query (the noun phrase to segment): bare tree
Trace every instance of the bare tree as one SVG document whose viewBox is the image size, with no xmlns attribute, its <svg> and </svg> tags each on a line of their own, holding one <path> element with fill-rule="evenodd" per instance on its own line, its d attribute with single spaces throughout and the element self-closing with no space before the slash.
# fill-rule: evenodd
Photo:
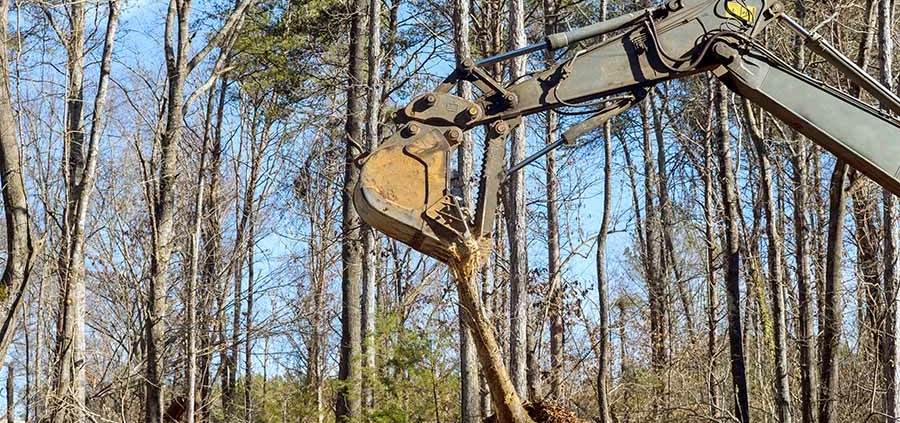
<svg viewBox="0 0 900 423">
<path fill-rule="evenodd" d="M 818 419 L 818 380 L 816 368 L 816 335 L 813 322 L 814 314 L 815 294 L 812 290 L 812 253 L 810 249 L 811 233 L 811 225 L 808 206 L 815 197 L 809 183 L 810 174 L 809 163 L 812 150 L 803 137 L 795 136 L 796 141 L 791 149 L 791 156 L 793 200 L 793 227 L 795 251 L 798 313 L 798 341 L 800 376 L 800 397 L 801 403 L 800 414 L 802 423 L 815 423 Z M 794 64 L 798 69 L 806 65 L 802 39 L 794 38 L 793 43 L 797 48 L 797 59 Z M 805 23 L 806 12 L 804 2 L 798 0 L 794 2 L 798 21 Z"/>
<path fill-rule="evenodd" d="M 725 225 L 725 281 L 727 297 L 728 331 L 730 354 L 730 365 L 734 398 L 734 414 L 740 422 L 749 422 L 749 396 L 746 375 L 740 300 L 741 293 L 740 284 L 740 252 L 739 235 L 740 215 L 737 203 L 737 189 L 734 179 L 734 169 L 730 146 L 731 138 L 729 126 L 728 93 L 724 85 L 716 84 L 716 97 L 715 102 L 718 118 L 718 153 Z"/>
<path fill-rule="evenodd" d="M 510 368 L 513 384 L 521 396 L 529 395 L 527 375 L 527 348 L 529 303 L 528 284 L 527 233 L 525 171 L 521 170 L 510 176 L 506 185 L 507 197 L 505 205 L 509 243 L 510 266 Z M 509 0 L 509 51 L 526 46 L 524 0 Z M 524 120 L 513 132 L 510 159 L 510 167 L 525 158 L 526 150 L 526 125 Z M 513 81 L 525 74 L 525 57 L 521 56 L 511 62 L 510 77 Z"/>
<path fill-rule="evenodd" d="M 7 422 L 14 422 L 15 397 L 14 388 L 14 372 L 12 364 L 7 364 L 7 374 L 5 387 L 6 393 L 6 414 L 5 412 Z"/>
<path fill-rule="evenodd" d="M 206 107 L 203 132 L 199 152 L 199 161 L 195 191 L 193 217 L 189 250 L 189 262 L 187 290 L 187 339 L 186 411 L 186 423 L 194 423 L 196 418 L 197 392 L 197 334 L 198 330 L 197 303 L 197 285 L 199 277 L 199 265 L 200 245 L 204 223 L 203 215 L 207 172 L 207 153 L 212 135 L 212 125 L 216 102 L 216 91 L 212 90 L 209 94 Z M 200 401 L 205 398 L 201 394 Z"/>
<path fill-rule="evenodd" d="M 177 182 L 177 155 L 181 138 L 184 101 L 184 82 L 187 76 L 187 59 L 189 44 L 189 19 L 190 1 L 180 0 L 170 0 L 166 22 L 165 52 L 167 66 L 168 92 L 165 131 L 160 138 L 160 157 L 158 183 L 153 192 L 153 228 L 150 283 L 148 289 L 145 323 L 146 363 L 145 398 L 145 423 L 158 423 L 162 421 L 164 404 L 163 391 L 163 350 L 165 329 L 166 295 L 169 263 L 172 252 L 171 241 L 173 234 L 175 204 L 175 186 Z"/>
<path fill-rule="evenodd" d="M 7 257 L 2 278 L 0 282 L 0 315 L 3 319 L 0 328 L 0 356 L 5 356 L 17 327 L 19 312 L 26 293 L 35 255 L 37 249 L 31 234 L 31 218 L 26 195 L 21 154 L 17 136 L 17 126 L 13 110 L 10 86 L 9 51 L 5 46 L 0 49 L 0 183 L 2 190 L 6 230 Z M 0 39 L 7 39 L 9 0 L 0 0 Z"/>
<path fill-rule="evenodd" d="M 669 337 L 668 292 L 662 266 L 663 244 L 660 237 L 661 227 L 657 198 L 658 186 L 653 141 L 654 123 L 650 116 L 651 102 L 655 101 L 655 95 L 650 95 L 641 103 L 640 108 L 644 162 L 643 172 L 644 178 L 644 208 L 645 212 L 642 239 L 644 245 L 642 265 L 648 288 L 648 299 L 650 310 L 651 364 L 661 381 L 661 372 L 669 363 Z M 655 401 L 664 401 L 665 389 L 664 384 L 659 384 Z"/>
<path fill-rule="evenodd" d="M 613 176 L 612 169 L 613 154 L 612 149 L 612 122 L 606 122 L 603 127 L 604 177 L 604 188 L 601 222 L 597 237 L 596 266 L 598 297 L 599 342 L 597 348 L 598 354 L 597 395 L 600 423 L 612 423 L 610 408 L 609 388 L 610 376 L 610 338 L 608 284 L 606 252 L 611 216 Z M 600 11 L 600 20 L 605 21 L 608 17 L 608 0 L 601 0 Z"/>
<path fill-rule="evenodd" d="M 224 197 L 222 187 L 223 129 L 223 117 L 226 106 L 226 94 L 229 84 L 228 76 L 224 75 L 216 91 L 217 96 L 215 125 L 209 147 L 209 158 L 207 167 L 208 181 L 207 192 L 203 207 L 204 224 L 202 230 L 202 244 L 204 248 L 202 279 L 201 284 L 205 298 L 203 302 L 209 319 L 207 330 L 215 332 L 215 337 L 201 333 L 204 346 L 199 349 L 208 351 L 199 356 L 199 371 L 203 374 L 200 388 L 201 400 L 200 421 L 208 420 L 213 380 L 211 372 L 213 345 L 222 345 L 218 349 L 220 360 L 221 397 L 223 409 L 227 410 L 230 406 L 233 393 L 230 382 L 235 369 L 230 359 L 229 349 L 223 347 L 228 343 L 226 328 L 225 302 L 230 286 L 229 279 L 223 276 L 223 249 L 222 216 L 224 212 Z"/>
<path fill-rule="evenodd" d="M 185 106 L 191 99 L 200 94 L 202 90 L 195 90 L 186 100 L 184 90 L 188 74 L 213 50 L 238 29 L 244 12 L 256 0 L 242 0 L 204 47 L 189 58 L 191 39 L 189 23 L 192 0 L 170 0 L 165 23 L 164 51 L 166 60 L 166 75 L 168 84 L 165 113 L 165 129 L 159 136 L 159 160 L 155 184 L 149 197 L 152 201 L 152 249 L 145 321 L 146 364 L 145 377 L 145 423 L 160 423 L 163 417 L 163 352 L 166 311 L 166 295 L 169 265 L 173 250 L 172 244 L 175 209 L 175 191 L 178 181 L 177 159 L 182 135 Z M 208 89 L 211 83 L 203 86 Z"/>
<path fill-rule="evenodd" d="M 244 405 L 244 419 L 249 422 L 253 420 L 253 405 L 252 400 L 253 382 L 252 343 L 253 335 L 254 301 L 256 277 L 255 272 L 255 255 L 257 239 L 257 222 L 259 197 L 257 192 L 259 188 L 263 163 L 267 149 L 271 141 L 272 110 L 278 103 L 277 95 L 266 95 L 248 99 L 249 133 L 249 165 L 238 227 L 238 241 L 234 247 L 243 251 L 237 254 L 235 276 L 243 272 L 242 266 L 246 263 L 247 275 L 246 309 L 244 313 Z M 237 306 L 236 311 L 241 309 Z"/>
<path fill-rule="evenodd" d="M 376 310 L 376 287 L 377 269 L 376 264 L 378 252 L 376 232 L 364 223 L 362 228 L 363 254 L 362 270 L 363 274 L 362 299 L 362 333 L 365 374 L 363 376 L 363 406 L 371 410 L 375 405 L 374 392 L 365 377 L 372 374 L 376 371 L 376 355 L 374 341 Z M 373 151 L 380 141 L 382 86 L 380 71 L 381 67 L 381 0 L 370 0 L 368 7 L 368 22 L 367 85 L 368 96 L 366 111 L 367 133 L 365 147 L 367 151 Z"/>
<path fill-rule="evenodd" d="M 704 134 L 702 172 L 704 191 L 703 219 L 705 252 L 705 270 L 707 305 L 707 350 L 708 370 L 706 376 L 707 391 L 709 398 L 709 407 L 710 417 L 715 418 L 719 415 L 719 398 L 715 374 L 717 349 L 717 328 L 719 303 L 716 273 L 716 261 L 717 253 L 714 230 L 716 214 L 715 195 L 715 189 L 713 185 L 713 176 L 714 170 L 712 137 L 714 136 L 712 127 L 715 120 L 715 92 L 711 80 L 707 85 L 709 111 L 707 121 L 706 133 Z"/>
<path fill-rule="evenodd" d="M 822 388 L 819 399 L 819 415 L 821 423 L 829 423 L 838 421 L 835 405 L 838 386 L 838 363 L 837 356 L 840 345 L 842 313 L 841 302 L 841 270 L 845 201 L 846 190 L 844 185 L 848 166 L 838 159 L 831 177 L 829 195 L 829 209 L 826 275 L 823 312 L 825 325 L 822 330 L 822 335 L 820 372 Z"/>
<path fill-rule="evenodd" d="M 309 292 L 312 308 L 307 319 L 309 327 L 307 338 L 307 359 L 304 386 L 313 393 L 313 409 L 317 422 L 321 423 L 325 421 L 326 398 L 326 372 L 328 312 L 329 306 L 327 296 L 330 269 L 334 268 L 339 258 L 332 247 L 340 241 L 340 234 L 335 234 L 334 230 L 340 220 L 340 187 L 338 183 L 342 170 L 342 164 L 335 153 L 338 140 L 331 140 L 326 135 L 314 139 L 314 147 L 308 151 L 295 179 L 293 194 L 299 202 L 301 212 L 305 219 L 309 229 L 305 242 L 308 256 L 304 261 L 309 283 Z"/>
<path fill-rule="evenodd" d="M 337 392 L 337 402 L 335 410 L 336 419 L 340 422 L 357 417 L 361 411 L 361 378 L 360 374 L 362 341 L 360 304 L 363 251 L 359 217 L 352 203 L 352 195 L 359 173 L 354 163 L 355 157 L 364 152 L 365 141 L 363 137 L 364 116 L 365 108 L 363 104 L 365 84 L 363 60 L 365 56 L 364 23 L 367 4 L 366 0 L 352 0 L 350 4 L 351 20 L 347 88 L 347 113 L 345 129 L 346 134 L 344 182 L 342 205 L 343 210 L 342 231 L 342 294 L 340 365 L 338 378 L 342 383 Z"/>
<path fill-rule="evenodd" d="M 795 246 L 796 273 L 798 305 L 798 340 L 800 356 L 801 386 L 801 421 L 805 423 L 815 422 L 817 417 L 817 394 L 818 388 L 816 368 L 816 341 L 813 326 L 813 306 L 815 299 L 811 289 L 809 240 L 810 226 L 806 206 L 809 202 L 808 168 L 807 163 L 810 150 L 801 140 L 793 149 L 791 160 L 793 171 L 793 195 L 794 199 L 793 215 Z"/>
<path fill-rule="evenodd" d="M 465 311 L 461 304 L 458 308 L 460 331 L 460 347 L 459 351 L 461 379 L 461 422 L 466 423 L 473 423 L 480 420 L 482 415 L 480 400 L 480 385 L 478 359 L 472 334 L 463 315 Z M 463 204 L 469 207 L 474 204 L 473 191 L 475 182 L 474 171 L 474 148 L 471 134 L 465 133 L 457 151 L 457 157 L 459 190 L 463 199 Z M 471 0 L 455 0 L 453 12 L 454 38 L 454 53 L 457 66 L 471 56 L 471 50 L 469 33 L 470 7 Z M 473 96 L 471 84 L 465 81 L 460 81 L 457 91 L 459 96 L 470 100 Z"/>
<path fill-rule="evenodd" d="M 779 211 L 776 204 L 769 150 L 767 146 L 761 121 L 755 116 L 749 103 L 744 101 L 744 114 L 757 155 L 760 168 L 760 180 L 762 191 L 762 202 L 765 208 L 768 264 L 770 284 L 772 295 L 773 340 L 775 357 L 775 398 L 778 421 L 782 423 L 790 423 L 792 418 L 787 351 L 787 329 L 784 293 L 784 276 L 782 254 L 783 245 L 776 221 Z"/>
<path fill-rule="evenodd" d="M 673 205 L 670 199 L 669 189 L 668 162 L 664 129 L 663 116 L 669 109 L 668 94 L 660 91 L 658 96 L 661 104 L 657 105 L 655 101 L 650 103 L 653 119 L 654 132 L 656 143 L 657 162 L 658 208 L 658 224 L 662 240 L 659 260 L 660 264 L 659 275 L 664 286 L 667 304 L 674 302 L 668 283 L 666 278 L 672 277 L 684 318 L 684 325 L 690 342 L 693 343 L 696 337 L 694 325 L 694 307 L 688 291 L 687 282 L 675 246 L 675 240 L 673 216 Z M 668 304 L 669 312 L 674 314 L 674 308 Z M 674 315 L 668 318 L 673 319 Z"/>
<path fill-rule="evenodd" d="M 900 344 L 900 313 L 898 305 L 900 301 L 900 277 L 898 269 L 898 244 L 900 244 L 900 225 L 898 225 L 898 209 L 897 198 L 885 188 L 883 192 L 883 216 L 884 290 L 886 302 L 884 306 L 886 312 L 880 357 L 883 361 L 882 367 L 885 392 L 883 410 L 885 421 L 894 421 L 900 417 Z M 893 32 L 895 0 L 879 0 L 878 22 L 880 30 L 880 43 L 881 81 L 890 91 L 894 90 L 892 65 L 894 54 Z"/>
<path fill-rule="evenodd" d="M 565 326 L 564 328 L 563 305 L 562 269 L 560 256 L 559 181 L 556 151 L 547 152 L 545 170 L 547 243 L 548 263 L 548 276 L 550 339 L 550 396 L 559 399 L 562 394 L 562 381 Z M 542 0 L 544 19 L 544 33 L 551 34 L 557 31 L 561 5 L 557 0 Z M 559 135 L 559 117 L 555 111 L 547 111 L 546 116 L 545 138 L 547 144 L 555 142 Z M 545 62 L 549 67 L 554 61 L 553 52 L 545 52 Z M 542 328 L 543 322 L 539 320 L 533 324 Z M 529 354 L 536 354 L 535 349 L 530 349 Z M 538 333 L 542 332 L 539 328 Z"/>
<path fill-rule="evenodd" d="M 66 148 L 66 199 L 59 257 L 62 292 L 60 298 L 60 317 L 56 345 L 53 419 L 57 422 L 84 422 L 85 398 L 85 341 L 84 337 L 85 277 L 84 260 L 85 222 L 89 207 L 89 200 L 94 187 L 98 163 L 98 152 L 110 75 L 110 69 L 119 11 L 119 2 L 110 0 L 99 75 L 98 88 L 94 102 L 90 132 L 86 143 L 83 120 L 84 90 L 85 22 L 86 12 L 85 3 L 73 3 L 67 6 L 68 30 L 65 34 L 58 28 L 48 8 L 45 12 L 53 27 L 57 29 L 60 40 L 66 48 L 68 74 L 66 123 L 64 137 Z"/>
</svg>

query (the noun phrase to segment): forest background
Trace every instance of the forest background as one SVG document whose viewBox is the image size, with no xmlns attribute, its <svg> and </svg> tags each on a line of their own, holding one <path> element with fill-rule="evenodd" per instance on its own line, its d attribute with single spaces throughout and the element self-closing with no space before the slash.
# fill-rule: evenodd
<svg viewBox="0 0 900 423">
<path fill-rule="evenodd" d="M 469 338 L 459 319 L 455 288 L 445 267 L 361 225 L 348 195 L 357 175 L 352 159 L 370 150 L 392 129 L 385 118 L 414 95 L 431 90 L 463 57 L 485 57 L 538 41 L 546 33 L 573 28 L 653 5 L 611 0 L 169 0 L 0 0 L 0 166 L 7 245 L 0 297 L 0 339 L 7 421 L 195 422 L 482 421 L 492 407 Z M 642 104 L 571 148 L 554 152 L 511 179 L 503 193 L 491 257 L 479 279 L 481 301 L 490 314 L 515 386 L 525 399 L 556 401 L 587 419 L 603 422 L 682 421 L 894 421 L 900 414 L 897 199 L 705 74 L 659 85 Z M 813 28 L 892 90 L 897 90 L 895 0 L 854 0 L 786 3 L 786 12 Z M 762 42 L 805 73 L 872 103 L 870 99 L 783 28 L 772 27 Z M 552 141 L 578 118 L 550 112 L 531 116 L 511 141 L 511 164 Z M 484 140 L 477 132 L 465 141 L 456 160 L 459 193 L 470 203 Z M 489 69 L 497 77 L 514 78 L 575 54 L 575 49 Z"/>
</svg>

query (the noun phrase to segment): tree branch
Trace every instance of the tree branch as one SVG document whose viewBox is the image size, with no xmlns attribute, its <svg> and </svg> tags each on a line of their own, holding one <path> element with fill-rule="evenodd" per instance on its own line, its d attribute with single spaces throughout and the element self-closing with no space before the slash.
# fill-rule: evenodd
<svg viewBox="0 0 900 423">
<path fill-rule="evenodd" d="M 255 4 L 257 0 L 243 0 L 234 10 L 227 19 L 225 23 L 207 44 L 188 62 L 187 69 L 189 74 L 214 48 L 222 44 L 224 40 L 229 39 L 233 33 L 239 29 L 245 12 L 251 5 Z"/>
</svg>

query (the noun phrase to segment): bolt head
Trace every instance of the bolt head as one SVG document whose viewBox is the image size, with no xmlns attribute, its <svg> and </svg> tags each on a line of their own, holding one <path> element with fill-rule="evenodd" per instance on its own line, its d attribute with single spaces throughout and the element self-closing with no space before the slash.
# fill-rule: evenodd
<svg viewBox="0 0 900 423">
<path fill-rule="evenodd" d="M 459 129 L 451 128 L 453 129 L 449 129 L 445 134 L 445 138 L 446 137 L 448 141 L 454 142 L 454 143 L 459 141 L 462 135 L 460 130 Z"/>
<path fill-rule="evenodd" d="M 779 1 L 774 2 L 771 7 L 771 11 L 774 15 L 778 15 L 781 14 L 784 10 L 784 5 Z"/>
<path fill-rule="evenodd" d="M 494 130 L 499 134 L 505 134 L 509 129 L 508 124 L 504 121 L 498 121 L 494 126 Z"/>
<path fill-rule="evenodd" d="M 427 94 L 425 97 L 425 102 L 430 106 L 435 104 L 437 100 L 435 95 L 433 94 Z"/>
<path fill-rule="evenodd" d="M 417 135 L 420 131 L 420 127 L 418 124 L 414 123 L 410 123 L 408 127 L 408 130 L 411 135 Z"/>
</svg>

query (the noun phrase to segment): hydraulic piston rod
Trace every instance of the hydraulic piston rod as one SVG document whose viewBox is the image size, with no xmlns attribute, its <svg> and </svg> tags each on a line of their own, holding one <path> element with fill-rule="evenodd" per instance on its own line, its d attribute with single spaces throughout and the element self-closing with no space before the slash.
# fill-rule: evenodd
<svg viewBox="0 0 900 423">
<path fill-rule="evenodd" d="M 629 26 L 644 18 L 655 10 L 655 8 L 648 8 L 587 26 L 568 31 L 547 35 L 545 41 L 507 52 L 480 60 L 475 64 L 481 67 L 490 65 L 520 56 L 547 49 L 551 51 L 566 47 L 577 42 L 607 34 Z"/>
<path fill-rule="evenodd" d="M 653 12 L 656 8 L 649 8 L 627 14 L 615 18 L 565 32 L 548 35 L 545 44 L 547 44 L 549 49 L 554 50 L 566 47 L 573 43 L 607 34 L 631 25 L 639 20 L 643 19 L 649 14 Z"/>
</svg>

